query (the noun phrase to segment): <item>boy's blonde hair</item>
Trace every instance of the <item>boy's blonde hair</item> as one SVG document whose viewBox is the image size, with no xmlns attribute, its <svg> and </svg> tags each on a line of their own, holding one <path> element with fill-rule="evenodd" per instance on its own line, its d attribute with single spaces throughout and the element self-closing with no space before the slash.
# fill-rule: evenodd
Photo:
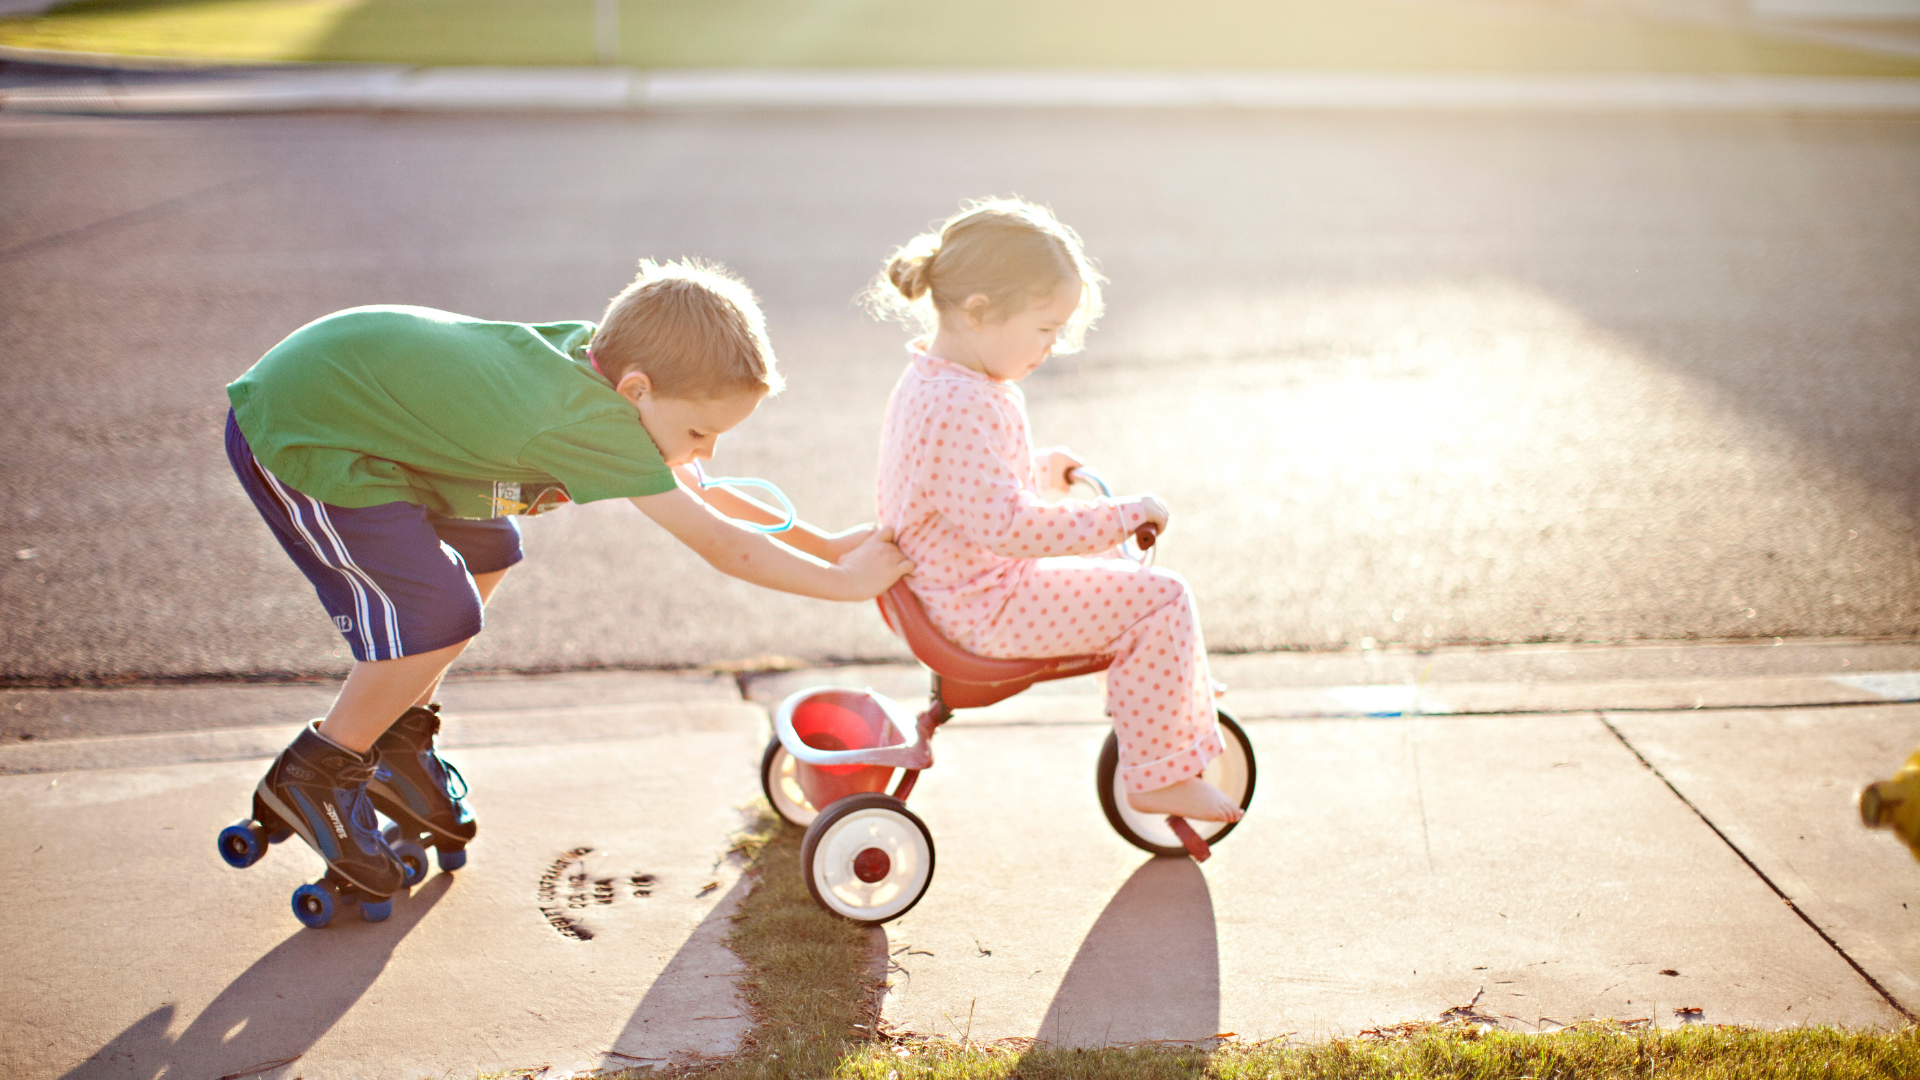
<svg viewBox="0 0 1920 1080">
<path fill-rule="evenodd" d="M 880 317 L 901 318 L 933 334 L 941 318 L 960 311 L 969 297 L 978 294 L 988 297 L 988 316 L 1004 319 L 1049 296 L 1064 281 L 1077 277 L 1081 287 L 1080 303 L 1057 337 L 1054 353 L 1072 353 L 1083 347 L 1085 335 L 1104 310 L 1100 286 L 1105 280 L 1090 263 L 1078 236 L 1043 207 L 1015 198 L 995 198 L 971 202 L 933 231 L 918 236 L 889 256 L 882 274 L 865 294 L 869 307 Z"/>
<path fill-rule="evenodd" d="M 718 265 L 693 260 L 658 263 L 642 259 L 636 279 L 611 300 L 591 341 L 592 355 L 602 374 L 615 384 L 635 369 L 649 376 L 654 394 L 666 397 L 709 400 L 743 392 L 778 393 L 783 386 L 757 301 L 745 283 Z"/>
</svg>

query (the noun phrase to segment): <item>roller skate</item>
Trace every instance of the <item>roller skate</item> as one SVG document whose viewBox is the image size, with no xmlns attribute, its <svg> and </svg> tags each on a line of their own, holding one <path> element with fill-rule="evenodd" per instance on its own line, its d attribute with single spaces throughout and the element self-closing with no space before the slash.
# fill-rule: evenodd
<svg viewBox="0 0 1920 1080">
<path fill-rule="evenodd" d="M 433 744 L 441 723 L 438 704 L 410 707 L 373 745 L 378 767 L 366 789 L 376 808 L 393 822 L 383 835 L 405 862 L 417 856 L 424 873 L 424 847 L 436 847 L 439 868 L 449 872 L 461 868 L 467 861 L 466 845 L 475 837 L 478 826 L 464 802 L 468 789 L 458 770 L 438 757 Z"/>
<path fill-rule="evenodd" d="M 297 834 L 327 861 L 327 872 L 320 880 L 298 887 L 291 898 L 295 915 L 306 927 L 324 928 L 344 906 L 356 906 L 363 921 L 382 921 L 391 914 L 391 897 L 416 878 L 379 834 L 374 805 L 367 795 L 367 784 L 375 772 L 376 757 L 356 755 L 319 735 L 315 720 L 281 753 L 256 788 L 251 816 L 222 830 L 217 843 L 224 861 L 239 869 L 257 863 L 269 846 Z"/>
<path fill-rule="evenodd" d="M 1868 784 L 1859 795 L 1859 807 L 1863 823 L 1870 827 L 1891 829 L 1905 843 L 1916 859 L 1920 861 L 1920 751 L 1916 751 L 1891 779 Z"/>
</svg>

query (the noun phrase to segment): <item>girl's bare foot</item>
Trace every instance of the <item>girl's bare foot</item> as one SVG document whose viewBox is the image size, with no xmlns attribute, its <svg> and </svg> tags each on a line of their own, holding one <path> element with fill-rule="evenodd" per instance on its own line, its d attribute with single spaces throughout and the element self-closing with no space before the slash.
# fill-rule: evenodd
<svg viewBox="0 0 1920 1080">
<path fill-rule="evenodd" d="M 1190 778 L 1150 791 L 1127 794 L 1127 802 L 1138 812 L 1174 815 L 1198 821 L 1236 822 L 1244 816 L 1244 810 L 1217 789 L 1197 777 Z"/>
</svg>

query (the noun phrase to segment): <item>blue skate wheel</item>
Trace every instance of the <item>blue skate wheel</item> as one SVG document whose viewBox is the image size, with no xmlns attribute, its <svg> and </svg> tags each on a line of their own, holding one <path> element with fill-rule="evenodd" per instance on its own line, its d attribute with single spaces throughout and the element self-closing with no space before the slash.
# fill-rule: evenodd
<svg viewBox="0 0 1920 1080">
<path fill-rule="evenodd" d="M 400 861 L 405 872 L 404 883 L 408 888 L 415 885 L 426 877 L 429 870 L 426 850 L 412 840 L 400 839 L 390 844 L 391 848 Z"/>
<path fill-rule="evenodd" d="M 218 836 L 218 846 L 222 859 L 235 868 L 245 869 L 258 862 L 265 852 L 270 839 L 265 829 L 249 820 L 241 820 L 223 829 Z"/>
<path fill-rule="evenodd" d="M 451 872 L 460 869 L 466 865 L 468 859 L 467 850 L 463 847 L 455 849 L 439 849 L 437 856 L 439 868 L 444 872 Z"/>
<path fill-rule="evenodd" d="M 332 920 L 337 910 L 339 901 L 336 893 L 323 882 L 315 882 L 299 886 L 292 895 L 292 905 L 294 913 L 301 923 L 309 928 L 318 929 L 326 927 Z"/>
<path fill-rule="evenodd" d="M 369 899 L 362 899 L 358 905 L 360 916 L 364 921 L 371 922 L 383 921 L 390 917 L 392 910 L 392 902 L 391 898 L 376 901 Z"/>
</svg>

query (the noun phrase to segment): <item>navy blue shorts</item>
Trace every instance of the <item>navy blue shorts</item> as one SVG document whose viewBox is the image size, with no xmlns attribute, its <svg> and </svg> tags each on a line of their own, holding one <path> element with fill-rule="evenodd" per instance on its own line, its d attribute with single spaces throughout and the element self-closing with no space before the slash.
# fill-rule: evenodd
<svg viewBox="0 0 1920 1080">
<path fill-rule="evenodd" d="M 412 503 L 398 502 L 363 508 L 347 508 L 324 503 L 298 492 L 258 465 L 230 410 L 226 428 L 226 451 L 239 481 L 281 545 L 310 582 L 358 661 L 387 660 L 432 651 L 470 639 L 483 629 L 483 605 L 471 575 L 504 570 L 523 559 L 519 528 L 511 517 L 479 520 L 449 518 Z"/>
</svg>

